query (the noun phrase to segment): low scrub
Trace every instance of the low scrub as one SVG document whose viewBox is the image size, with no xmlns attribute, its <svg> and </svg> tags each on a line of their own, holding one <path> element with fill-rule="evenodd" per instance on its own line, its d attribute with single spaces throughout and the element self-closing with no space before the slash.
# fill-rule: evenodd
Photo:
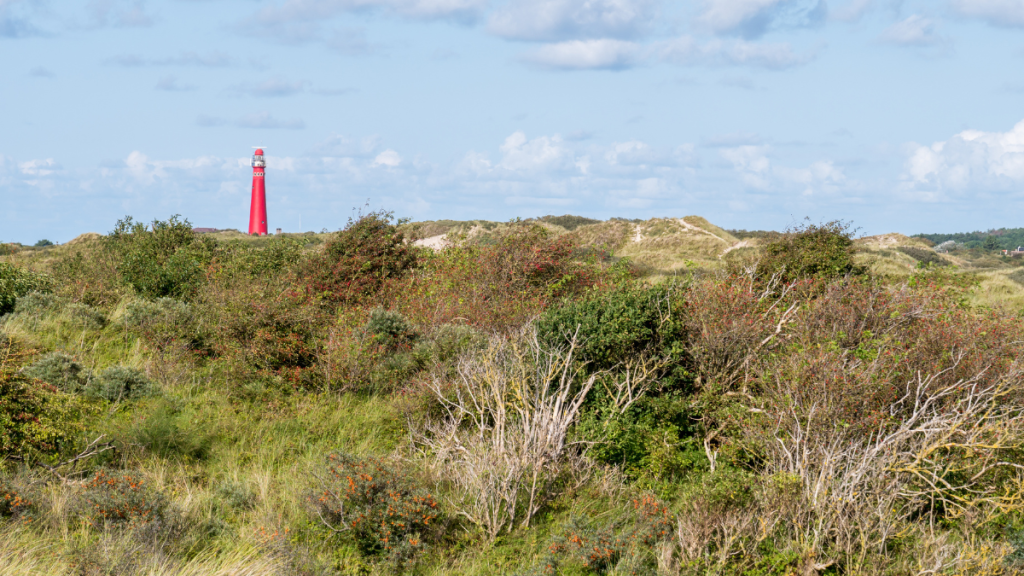
<svg viewBox="0 0 1024 576">
<path fill-rule="evenodd" d="M 775 236 L 764 246 L 763 255 L 757 265 L 758 273 L 764 278 L 779 277 L 787 281 L 811 278 L 828 279 L 842 277 L 852 274 L 861 274 L 865 271 L 853 263 L 854 249 L 852 236 L 854 232 L 848 224 L 841 221 L 833 221 L 822 224 L 807 224 L 793 228 L 785 233 Z"/>
<path fill-rule="evenodd" d="M 320 485 L 311 501 L 316 514 L 323 524 L 339 537 L 355 543 L 364 555 L 383 558 L 392 563 L 405 564 L 415 560 L 439 535 L 441 512 L 439 503 L 432 494 L 416 486 L 415 480 L 398 472 L 394 467 L 381 459 L 371 458 L 359 459 L 346 454 L 336 453 L 328 456 L 326 471 L 320 477 Z"/>
<path fill-rule="evenodd" d="M 332 305 L 360 302 L 376 293 L 388 279 L 400 277 L 417 264 L 417 249 L 405 242 L 405 235 L 393 221 L 392 214 L 385 212 L 372 212 L 349 222 L 347 226 L 328 240 L 322 249 L 311 253 L 299 267 L 299 275 L 309 295 Z"/>
<path fill-rule="evenodd" d="M 165 495 L 149 486 L 142 476 L 129 471 L 111 470 L 104 469 L 98 471 L 83 483 L 80 505 L 82 517 L 88 524 L 98 527 L 107 526 L 125 528 L 134 528 L 153 523 L 162 523 L 167 517 L 169 510 L 169 502 Z"/>
<path fill-rule="evenodd" d="M 140 370 L 124 366 L 113 366 L 97 373 L 90 384 L 88 390 L 90 395 L 112 402 L 132 400 L 152 395 L 157 392 L 156 385 Z"/>
<path fill-rule="evenodd" d="M 84 393 L 92 378 L 91 372 L 72 356 L 61 352 L 53 352 L 43 356 L 38 360 L 23 369 L 22 373 L 26 376 L 38 379 L 51 385 L 62 392 L 70 394 Z"/>
<path fill-rule="evenodd" d="M 60 393 L 51 385 L 27 376 L 17 371 L 17 366 L 23 362 L 27 354 L 9 342 L 0 342 L 0 458 L 29 462 L 56 457 L 68 451 L 76 442 L 81 429 L 81 407 L 73 397 Z"/>
</svg>

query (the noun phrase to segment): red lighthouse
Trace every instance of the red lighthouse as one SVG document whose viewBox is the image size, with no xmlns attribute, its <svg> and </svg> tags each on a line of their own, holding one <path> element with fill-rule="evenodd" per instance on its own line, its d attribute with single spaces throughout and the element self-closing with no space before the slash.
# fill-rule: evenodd
<svg viewBox="0 0 1024 576">
<path fill-rule="evenodd" d="M 268 230 L 267 221 L 265 186 L 265 163 L 262 148 L 257 148 L 252 159 L 253 175 L 250 217 L 248 232 L 251 235 L 266 235 Z"/>
</svg>

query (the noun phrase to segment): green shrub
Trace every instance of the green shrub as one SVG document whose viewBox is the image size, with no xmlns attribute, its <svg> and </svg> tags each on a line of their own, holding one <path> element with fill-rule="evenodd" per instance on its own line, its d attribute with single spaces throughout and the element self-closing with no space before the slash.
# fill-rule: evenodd
<svg viewBox="0 0 1024 576">
<path fill-rule="evenodd" d="M 64 312 L 68 319 L 74 323 L 87 328 L 98 330 L 103 328 L 107 322 L 107 318 L 103 313 L 89 305 L 76 302 L 65 305 Z"/>
<path fill-rule="evenodd" d="M 46 355 L 22 370 L 23 374 L 29 377 L 38 379 L 52 385 L 62 392 L 73 394 L 83 392 L 86 388 L 91 378 L 91 372 L 80 364 L 73 356 L 60 352 L 53 352 Z"/>
<path fill-rule="evenodd" d="M 427 544 L 438 536 L 435 529 L 440 517 L 440 504 L 430 493 L 415 487 L 412 479 L 401 474 L 380 459 L 374 458 L 360 459 L 344 454 L 333 454 L 328 457 L 327 469 L 312 500 L 313 507 L 320 518 L 336 529 L 340 535 L 351 540 L 366 555 L 383 557 L 394 562 L 403 563 L 412 560 L 424 550 Z"/>
<path fill-rule="evenodd" d="M 571 215 L 553 216 L 549 215 L 540 218 L 539 220 L 559 226 L 570 232 L 581 226 L 600 223 L 602 221 L 579 216 Z"/>
<path fill-rule="evenodd" d="M 91 526 L 137 527 L 152 523 L 160 523 L 166 518 L 168 511 L 168 500 L 161 492 L 149 488 L 140 475 L 128 471 L 100 470 L 83 484 L 83 491 L 81 499 L 81 515 Z"/>
<path fill-rule="evenodd" d="M 142 447 L 148 451 L 163 458 L 182 457 L 187 459 L 198 460 L 206 458 L 214 440 L 213 436 L 207 433 L 202 426 L 198 426 L 190 419 L 189 414 L 183 412 L 180 405 L 170 400 L 165 399 L 156 403 L 143 417 L 136 420 L 130 432 L 130 443 Z"/>
<path fill-rule="evenodd" d="M 13 310 L 15 314 L 40 315 L 45 312 L 49 312 L 58 310 L 68 303 L 68 300 L 54 294 L 46 292 L 33 291 L 17 298 Z"/>
<path fill-rule="evenodd" d="M 11 365 L 11 355 L 5 351 L 0 351 L 0 458 L 13 457 L 29 461 L 59 455 L 71 446 L 77 438 L 80 429 L 81 409 L 73 397 L 58 393 L 53 387 L 14 371 Z"/>
<path fill-rule="evenodd" d="M 249 510 L 255 507 L 257 500 L 256 495 L 245 483 L 234 481 L 225 481 L 218 486 L 215 493 L 220 500 L 229 507 L 235 509 L 244 511 Z"/>
<path fill-rule="evenodd" d="M 34 247 L 47 247 L 52 246 L 55 244 L 47 239 L 41 239 L 34 244 Z"/>
<path fill-rule="evenodd" d="M 417 338 L 417 334 L 407 320 L 399 312 L 387 310 L 379 307 L 371 310 L 369 319 L 363 328 L 363 332 L 377 343 L 389 349 L 407 348 Z"/>
<path fill-rule="evenodd" d="M 638 399 L 624 414 L 602 401 L 595 402 L 582 416 L 578 430 L 580 436 L 594 443 L 588 455 L 597 462 L 619 467 L 629 477 L 637 480 L 662 482 L 680 479 L 707 469 L 710 464 L 699 441 L 701 412 L 693 406 L 691 397 L 677 391 L 651 395 Z"/>
<path fill-rule="evenodd" d="M 206 353 L 210 347 L 210 331 L 200 320 L 195 306 L 171 298 L 163 297 L 152 301 L 146 300 L 133 300 L 127 303 L 122 314 L 118 320 L 130 331 L 142 337 L 143 340 L 158 350 L 164 350 L 176 344 L 184 345 L 194 351 Z"/>
<path fill-rule="evenodd" d="M 656 354 L 677 357 L 680 353 L 682 326 L 680 319 L 683 302 L 677 289 L 668 283 L 651 287 L 637 287 L 627 286 L 610 292 L 594 293 L 580 300 L 566 302 L 560 307 L 549 309 L 536 322 L 538 337 L 548 346 L 562 346 L 577 333 L 581 344 L 578 350 L 578 359 L 588 363 L 592 370 L 609 370 L 641 354 Z"/>
<path fill-rule="evenodd" d="M 187 321 L 192 316 L 192 308 L 186 303 L 165 296 L 152 301 L 146 300 L 133 300 L 126 305 L 122 320 L 127 326 L 135 328 L 147 328 L 162 323 L 178 323 Z"/>
<path fill-rule="evenodd" d="M 350 220 L 347 226 L 329 239 L 322 250 L 311 253 L 299 266 L 299 274 L 309 294 L 328 303 L 335 304 L 357 302 L 377 292 L 386 280 L 402 276 L 416 264 L 418 250 L 405 242 L 404 234 L 392 221 L 393 215 L 387 212 L 372 212 L 354 221 Z"/>
<path fill-rule="evenodd" d="M 42 292 L 48 292 L 52 290 L 54 280 L 48 275 L 37 273 L 5 263 L 0 262 L 0 315 L 9 313 L 14 310 L 17 299 L 24 296 L 33 291 Z"/>
<path fill-rule="evenodd" d="M 128 217 L 118 221 L 114 231 L 103 239 L 103 248 L 113 256 L 119 280 L 145 298 L 171 297 L 184 300 L 192 299 L 206 279 L 206 268 L 213 256 L 214 242 L 193 232 L 188 220 L 179 220 L 177 216 L 173 216 L 167 221 L 155 221 L 149 226 Z"/>
<path fill-rule="evenodd" d="M 153 394 L 157 391 L 154 383 L 143 374 L 140 370 L 123 366 L 114 366 L 99 372 L 93 379 L 88 388 L 88 393 L 93 396 L 110 401 L 130 400 L 145 397 Z"/>
<path fill-rule="evenodd" d="M 304 243 L 293 238 L 281 237 L 272 237 L 255 244 L 238 241 L 234 241 L 221 246 L 217 251 L 214 263 L 215 275 L 246 276 L 254 278 L 263 278 L 279 274 L 290 269 L 301 260 Z"/>
<path fill-rule="evenodd" d="M 864 268 L 853 264 L 854 248 L 852 236 L 855 231 L 847 223 L 837 220 L 818 225 L 814 224 L 804 224 L 777 236 L 764 247 L 763 256 L 758 265 L 758 272 L 763 279 L 777 274 L 787 281 L 811 278 L 829 279 L 854 274 L 863 274 Z"/>
</svg>

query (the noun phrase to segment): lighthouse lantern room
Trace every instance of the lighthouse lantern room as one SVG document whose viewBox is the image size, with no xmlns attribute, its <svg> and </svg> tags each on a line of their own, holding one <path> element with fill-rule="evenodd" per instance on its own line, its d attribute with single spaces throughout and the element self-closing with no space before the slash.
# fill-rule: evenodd
<svg viewBox="0 0 1024 576">
<path fill-rule="evenodd" d="M 265 164 L 263 148 L 256 148 L 251 164 L 253 169 L 252 191 L 250 217 L 248 232 L 251 235 L 266 235 L 268 231 L 265 188 Z"/>
</svg>

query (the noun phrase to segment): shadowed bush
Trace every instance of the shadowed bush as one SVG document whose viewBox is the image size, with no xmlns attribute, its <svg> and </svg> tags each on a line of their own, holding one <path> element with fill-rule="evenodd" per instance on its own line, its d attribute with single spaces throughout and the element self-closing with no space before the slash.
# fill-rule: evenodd
<svg viewBox="0 0 1024 576">
<path fill-rule="evenodd" d="M 32 292 L 48 292 L 52 290 L 53 280 L 50 276 L 23 269 L 4 262 L 0 262 L 0 315 L 14 311 L 16 300 Z"/>
</svg>

